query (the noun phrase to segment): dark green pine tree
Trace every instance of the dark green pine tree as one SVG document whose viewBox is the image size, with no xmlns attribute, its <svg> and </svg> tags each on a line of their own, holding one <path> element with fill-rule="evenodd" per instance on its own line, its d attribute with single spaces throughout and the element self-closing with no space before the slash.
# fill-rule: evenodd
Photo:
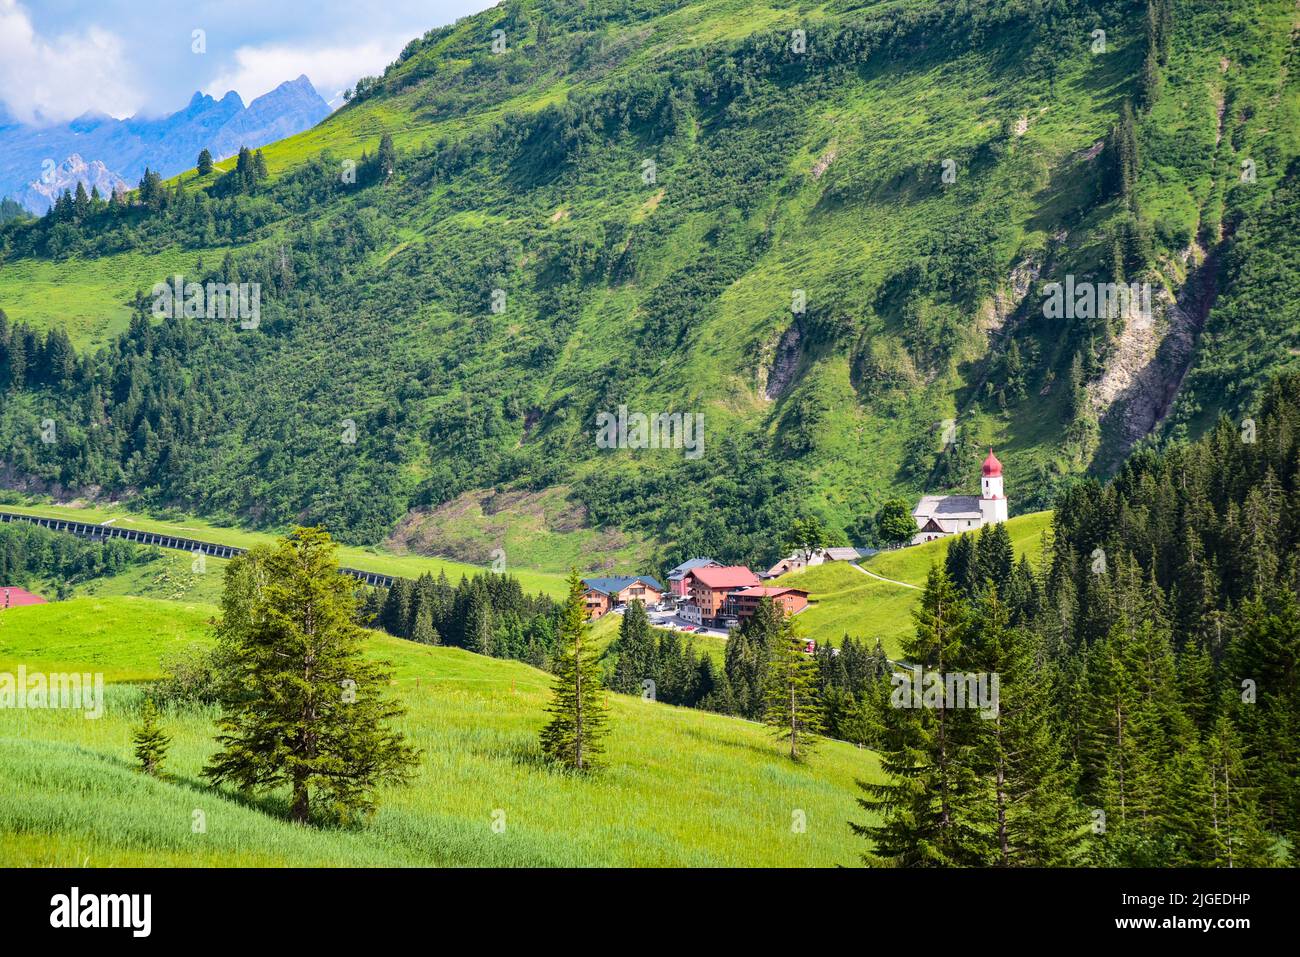
<svg viewBox="0 0 1300 957">
<path fill-rule="evenodd" d="M 1090 685 L 1085 716 L 1085 769 L 1088 798 L 1105 813 L 1105 828 L 1092 852 L 1097 862 L 1127 866 L 1159 866 L 1158 850 L 1153 843 L 1164 811 L 1162 765 L 1172 748 L 1165 738 L 1166 725 L 1153 694 L 1151 664 L 1158 655 L 1161 638 L 1149 622 L 1135 628 L 1124 618 L 1088 654 Z"/>
<path fill-rule="evenodd" d="M 553 761 L 573 770 L 588 771 L 598 767 L 599 757 L 603 752 L 603 739 L 608 735 L 608 707 L 601 686 L 599 652 L 590 639 L 590 627 L 586 617 L 585 588 L 575 568 L 568 577 L 569 593 L 562 610 L 554 655 L 554 680 L 551 703 L 547 709 L 552 718 L 540 732 L 540 742 L 543 753 Z"/>
<path fill-rule="evenodd" d="M 1213 723 L 1215 712 L 1213 661 L 1207 648 L 1200 641 L 1189 639 L 1178 659 L 1179 693 L 1187 715 L 1199 732 L 1208 734 Z"/>
<path fill-rule="evenodd" d="M 974 638 L 981 670 L 998 677 L 997 705 L 991 718 L 985 708 L 974 728 L 979 733 L 982 771 L 992 779 L 996 859 L 1003 866 L 1060 867 L 1075 862 L 1087 818 L 1072 796 L 1074 783 L 1066 768 L 1061 746 L 1051 722 L 1052 679 L 1042 658 L 1042 639 L 1030 630 L 1011 626 L 1010 611 L 993 588 L 984 596 L 976 610 L 977 634 Z"/>
<path fill-rule="evenodd" d="M 432 607 L 427 605 L 422 605 L 416 615 L 410 639 L 415 642 L 428 645 L 437 645 L 441 643 L 439 635 L 433 624 Z"/>
<path fill-rule="evenodd" d="M 1213 852 L 1205 862 L 1207 866 L 1228 867 L 1249 867 L 1266 866 L 1275 863 L 1271 851 L 1272 842 L 1264 828 L 1257 801 L 1258 789 L 1250 785 L 1240 737 L 1226 708 L 1219 716 L 1207 742 L 1208 802 L 1202 813 L 1208 809 L 1212 833 Z"/>
<path fill-rule="evenodd" d="M 736 714 L 753 720 L 760 720 L 764 709 L 764 679 L 773 644 L 780 632 L 782 614 L 767 597 L 760 599 L 755 612 L 740 627 L 729 634 L 725 652 L 725 669 L 735 700 Z"/>
<path fill-rule="evenodd" d="M 982 587 L 987 581 L 991 581 L 996 588 L 1005 591 L 1011 579 L 1014 565 L 1014 552 L 1009 533 L 1005 523 L 992 524 L 981 527 L 975 542 L 975 583 Z"/>
<path fill-rule="evenodd" d="M 1105 180 L 1109 194 L 1120 198 L 1132 210 L 1139 165 L 1135 121 L 1131 105 L 1126 101 L 1121 109 L 1121 114 L 1106 143 L 1105 150 L 1107 154 Z"/>
<path fill-rule="evenodd" d="M 626 694 L 642 694 L 646 680 L 655 682 L 657 698 L 657 687 L 660 681 L 656 665 L 656 649 L 647 612 L 642 601 L 635 599 L 629 603 L 620 623 L 618 636 L 613 647 L 618 656 L 612 683 L 612 690 Z"/>
<path fill-rule="evenodd" d="M 684 704 L 689 692 L 688 686 L 691 678 L 691 666 L 678 632 L 674 630 L 663 634 L 657 644 L 657 648 L 655 670 L 658 676 L 657 692 L 659 700 L 672 704 Z"/>
<path fill-rule="evenodd" d="M 77 184 L 73 206 L 75 219 L 79 221 L 85 218 L 89 212 L 91 207 L 90 197 L 86 190 L 83 182 L 79 180 Z"/>
<path fill-rule="evenodd" d="M 208 148 L 203 148 L 197 158 L 196 170 L 199 176 L 206 176 L 212 173 L 214 165 L 212 156 Z"/>
<path fill-rule="evenodd" d="M 720 677 L 725 681 L 725 674 L 721 673 L 714 663 L 712 656 L 706 653 L 701 655 L 696 663 L 693 683 L 692 706 L 702 708 L 706 710 L 713 710 L 701 703 L 705 700 L 713 698 L 719 694 L 719 681 Z"/>
<path fill-rule="evenodd" d="M 1171 867 L 1212 866 L 1217 849 L 1215 838 L 1210 774 L 1205 761 L 1199 736 L 1190 729 L 1176 741 L 1175 750 L 1164 764 L 1161 775 L 1164 793 L 1155 831 L 1160 865 Z"/>
<path fill-rule="evenodd" d="M 155 777 L 160 774 L 172 738 L 159 725 L 157 709 L 152 697 L 146 697 L 142 708 L 140 723 L 133 728 L 134 753 L 141 771 Z"/>
<path fill-rule="evenodd" d="M 763 719 L 783 746 L 788 746 L 790 758 L 796 761 L 816 748 L 817 736 L 823 731 L 819 673 L 815 659 L 806 652 L 807 641 L 797 633 L 790 618 L 783 616 L 780 629 L 772 646 L 765 682 Z"/>
<path fill-rule="evenodd" d="M 1259 806 L 1268 827 L 1300 840 L 1300 778 L 1295 769 L 1300 766 L 1300 633 L 1300 603 L 1288 589 L 1282 589 L 1270 607 L 1261 601 L 1248 602 L 1242 609 L 1243 628 L 1229 644 L 1228 655 L 1230 686 L 1241 702 L 1236 707 L 1236 722 L 1241 734 L 1242 749 L 1259 789 Z"/>
<path fill-rule="evenodd" d="M 1010 611 L 1012 624 L 1019 626 L 1035 622 L 1043 609 L 1043 596 L 1040 584 L 1026 555 L 1022 555 L 1012 573 L 1011 579 L 1005 591 L 1007 605 Z"/>
<path fill-rule="evenodd" d="M 976 557 L 975 553 L 976 533 L 956 535 L 950 542 L 945 559 L 945 569 L 948 576 L 961 593 L 968 596 L 972 594 L 977 583 Z"/>
<path fill-rule="evenodd" d="M 705 654 L 701 661 L 701 669 L 708 668 L 710 672 L 711 682 L 702 676 L 700 683 L 702 691 L 697 707 L 722 714 L 733 715 L 738 713 L 738 707 L 731 683 L 725 670 L 714 666 L 711 657 Z"/>
<path fill-rule="evenodd" d="M 471 584 L 466 609 L 464 624 L 465 647 L 469 650 L 482 655 L 492 656 L 495 652 L 495 644 L 493 614 L 490 598 L 481 578 L 476 577 Z"/>
<path fill-rule="evenodd" d="M 863 857 L 866 863 L 877 866 L 975 866 L 989 863 L 993 858 L 991 835 L 991 800 L 986 782 L 978 775 L 978 733 L 970 722 L 981 720 L 974 710 L 949 708 L 947 700 L 918 702 L 911 693 L 913 676 L 906 672 L 894 675 L 895 689 L 882 721 L 881 765 L 888 778 L 884 784 L 861 783 L 866 795 L 858 804 L 880 816 L 880 823 L 850 824 L 854 832 L 874 845 Z M 960 668 L 970 626 L 968 605 L 943 570 L 932 566 L 919 608 L 914 612 L 915 633 L 904 642 L 903 657 L 910 665 L 922 669 L 923 679 L 934 674 L 941 683 L 946 672 Z"/>
<path fill-rule="evenodd" d="M 393 584 L 389 590 L 380 618 L 380 624 L 389 634 L 399 637 L 408 637 L 408 624 L 410 620 L 413 594 L 413 583 L 408 579 L 399 578 L 394 580 Z"/>
<path fill-rule="evenodd" d="M 397 162 L 397 156 L 391 135 L 385 131 L 381 136 L 376 159 L 376 166 L 380 182 L 385 182 L 395 174 Z"/>
<path fill-rule="evenodd" d="M 246 146 L 241 146 L 237 154 L 236 165 L 233 173 L 235 188 L 235 192 L 244 193 L 250 192 L 256 184 L 256 178 L 252 153 Z"/>
<path fill-rule="evenodd" d="M 408 781 L 418 755 L 391 725 L 405 710 L 387 696 L 390 672 L 364 653 L 368 632 L 356 624 L 356 598 L 349 579 L 339 573 L 335 544 L 321 528 L 300 528 L 271 546 L 260 546 L 231 561 L 227 569 L 218 634 L 223 670 L 219 681 L 222 715 L 219 721 L 218 749 L 203 772 L 214 784 L 230 783 L 246 791 L 289 788 L 291 819 L 304 824 L 316 813 L 338 821 L 349 821 L 373 812 L 378 787 Z"/>
</svg>

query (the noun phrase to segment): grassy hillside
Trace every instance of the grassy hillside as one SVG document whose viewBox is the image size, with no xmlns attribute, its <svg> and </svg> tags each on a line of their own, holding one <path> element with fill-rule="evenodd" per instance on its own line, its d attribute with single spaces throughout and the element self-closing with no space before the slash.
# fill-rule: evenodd
<svg viewBox="0 0 1300 957">
<path fill-rule="evenodd" d="M 848 563 L 834 562 L 783 575 L 773 583 L 810 590 L 815 603 L 795 618 L 802 632 L 821 643 L 837 644 L 846 634 L 870 642 L 880 637 L 887 654 L 899 654 L 901 639 L 915 630 L 911 615 L 921 596 L 917 586 L 923 586 L 932 564 L 943 564 L 951 538 L 882 553 L 861 562 L 862 567 L 892 582 L 880 581 Z M 1025 554 L 1034 565 L 1040 564 L 1042 535 L 1050 528 L 1051 512 L 1039 512 L 1010 519 L 1008 527 L 1017 558 Z"/>
<path fill-rule="evenodd" d="M 877 779 L 878 767 L 873 753 L 830 741 L 805 765 L 790 764 L 757 724 L 615 695 L 608 769 L 589 780 L 558 774 L 541 763 L 535 744 L 548 694 L 548 676 L 528 666 L 376 636 L 370 652 L 393 662 L 398 693 L 411 710 L 402 725 L 424 753 L 412 787 L 387 792 L 376 818 L 362 830 L 294 828 L 270 812 L 278 803 L 249 803 L 204 786 L 197 774 L 212 748 L 211 712 L 167 713 L 163 723 L 174 736 L 166 781 L 152 781 L 131 770 L 130 727 L 141 699 L 140 684 L 111 684 L 104 718 L 91 721 L 71 711 L 0 710 L 0 759 L 7 771 L 0 780 L 0 865 L 299 866 L 441 865 L 852 866 L 861 850 L 845 822 L 859 819 L 854 779 Z M 176 644 L 205 639 L 204 621 L 211 608 L 107 597 L 11 610 L 0 616 L 0 669 L 103 670 L 110 682 L 139 682 L 157 673 L 157 655 Z M 196 809 L 206 818 L 206 834 L 191 831 Z M 791 829 L 797 811 L 807 820 L 804 834 Z M 505 831 L 493 832 L 494 814 L 504 813 Z"/>
<path fill-rule="evenodd" d="M 514 0 L 413 41 L 390 68 L 317 128 L 265 149 L 270 179 L 252 184 L 189 174 L 130 208 L 7 228 L 0 235 L 0 307 L 35 331 L 62 324 L 83 348 L 122 328 L 124 283 L 185 276 L 261 283 L 263 320 L 255 331 L 198 319 L 136 320 L 129 333 L 83 367 L 55 361 L 0 406 L 10 479 L 139 495 L 152 504 L 270 529 L 298 520 L 323 523 L 353 544 L 402 543 L 478 564 L 504 537 L 536 564 L 671 564 L 694 553 L 758 563 L 775 557 L 781 533 L 798 514 L 812 514 L 856 542 L 870 536 L 870 517 L 888 496 L 968 487 L 990 442 L 1018 483 L 1013 510 L 1040 509 L 1073 473 L 1108 470 L 1163 421 L 1192 356 L 1216 279 L 1233 243 L 1283 233 L 1265 214 L 1299 148 L 1292 0 L 1094 0 L 1066 5 L 1006 0 L 828 3 L 636 0 L 617 6 Z M 1042 285 L 1070 274 L 1087 281 L 1149 281 L 1161 311 L 1150 331 L 1112 317 L 1048 320 L 1041 311 Z M 700 458 L 675 449 L 600 449 L 593 434 L 597 414 L 619 409 L 705 416 Z M 1198 389 L 1192 427 L 1250 399 L 1226 395 L 1239 354 Z M 1272 297 L 1293 288 L 1285 262 L 1256 283 Z M 61 424 L 59 443 L 37 442 L 44 417 Z M 1258 171 L 1247 190 L 1233 181 L 1245 159 Z M 71 289 L 63 314 L 44 292 Z M 375 159 L 383 133 L 391 134 L 394 155 Z M 506 52 L 492 52 L 492 30 L 505 30 Z"/>
</svg>

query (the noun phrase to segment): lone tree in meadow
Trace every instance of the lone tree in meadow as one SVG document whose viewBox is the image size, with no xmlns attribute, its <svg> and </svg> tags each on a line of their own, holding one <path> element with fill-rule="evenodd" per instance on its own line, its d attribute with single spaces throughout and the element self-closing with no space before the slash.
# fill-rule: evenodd
<svg viewBox="0 0 1300 957">
<path fill-rule="evenodd" d="M 788 615 L 781 620 L 779 633 L 773 638 L 764 690 L 765 709 L 763 715 L 763 722 L 772 727 L 779 742 L 788 742 L 791 759 L 796 760 L 814 749 L 817 735 L 823 730 L 818 666 L 813 656 L 806 652 L 806 640 L 797 634 Z"/>
<path fill-rule="evenodd" d="M 830 537 L 820 520 L 815 517 L 801 517 L 794 520 L 783 538 L 782 546 L 787 552 L 802 555 L 805 561 L 809 561 L 816 552 L 830 544 Z"/>
<path fill-rule="evenodd" d="M 344 822 L 373 812 L 379 786 L 408 782 L 419 755 L 390 724 L 406 710 L 386 695 L 390 672 L 363 654 L 368 632 L 356 624 L 356 600 L 351 581 L 339 573 L 335 545 L 323 529 L 301 528 L 272 546 L 260 546 L 232 561 L 227 569 L 218 636 L 224 650 L 225 672 L 221 678 L 220 749 L 203 772 L 213 783 L 232 783 L 247 791 L 290 788 L 292 820 L 307 822 L 315 809 Z"/>
<path fill-rule="evenodd" d="M 597 757 L 604 751 L 600 741 L 608 732 L 608 708 L 602 688 L 598 652 L 590 638 L 590 627 L 586 619 L 585 590 L 575 569 L 568 577 L 569 593 L 563 608 L 555 649 L 555 680 L 551 705 L 547 709 L 552 718 L 540 733 L 541 748 L 549 758 L 567 767 L 578 770 L 590 770 L 597 766 Z"/>
<path fill-rule="evenodd" d="M 201 176 L 207 176 L 212 172 L 214 164 L 212 155 L 208 149 L 204 148 L 200 153 L 197 159 L 197 173 Z"/>
<path fill-rule="evenodd" d="M 911 507 L 905 499 L 895 498 L 884 503 L 876 517 L 876 527 L 879 539 L 890 545 L 900 545 L 910 541 L 917 531 L 916 523 L 911 514 Z"/>
<path fill-rule="evenodd" d="M 157 709 L 152 698 L 148 696 L 144 702 L 140 723 L 133 728 L 134 753 L 141 770 L 145 773 L 154 776 L 159 775 L 172 738 L 159 726 Z"/>
</svg>

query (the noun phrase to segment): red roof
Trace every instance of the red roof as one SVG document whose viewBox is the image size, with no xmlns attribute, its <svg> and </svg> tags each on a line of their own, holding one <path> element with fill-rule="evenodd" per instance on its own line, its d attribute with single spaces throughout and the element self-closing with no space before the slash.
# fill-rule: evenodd
<svg viewBox="0 0 1300 957">
<path fill-rule="evenodd" d="M 0 589 L 0 608 L 27 606 L 47 603 L 47 599 L 18 587 L 6 586 Z"/>
<path fill-rule="evenodd" d="M 694 578 L 706 587 L 713 589 L 738 588 L 745 588 L 759 585 L 759 579 L 752 570 L 743 566 L 725 566 L 723 567 L 704 567 L 693 569 L 688 576 Z"/>
<path fill-rule="evenodd" d="M 982 467 L 982 474 L 986 477 L 1000 477 L 1002 474 L 1002 464 L 993 453 L 992 449 L 990 448 L 988 456 L 984 461 Z"/>
<path fill-rule="evenodd" d="M 792 593 L 807 597 L 810 593 L 804 590 L 790 587 L 758 586 L 753 586 L 734 592 L 733 596 L 775 597 L 783 594 Z"/>
</svg>

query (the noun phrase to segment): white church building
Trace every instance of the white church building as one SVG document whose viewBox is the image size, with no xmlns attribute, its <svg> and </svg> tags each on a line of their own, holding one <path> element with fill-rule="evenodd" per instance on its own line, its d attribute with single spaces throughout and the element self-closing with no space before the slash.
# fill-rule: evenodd
<svg viewBox="0 0 1300 957">
<path fill-rule="evenodd" d="M 924 496 L 912 513 L 918 529 L 910 544 L 918 544 L 951 535 L 1006 521 L 1008 516 L 1008 506 L 1003 487 L 1002 466 L 990 448 L 988 456 L 982 464 L 981 496 L 964 495 Z"/>
</svg>

